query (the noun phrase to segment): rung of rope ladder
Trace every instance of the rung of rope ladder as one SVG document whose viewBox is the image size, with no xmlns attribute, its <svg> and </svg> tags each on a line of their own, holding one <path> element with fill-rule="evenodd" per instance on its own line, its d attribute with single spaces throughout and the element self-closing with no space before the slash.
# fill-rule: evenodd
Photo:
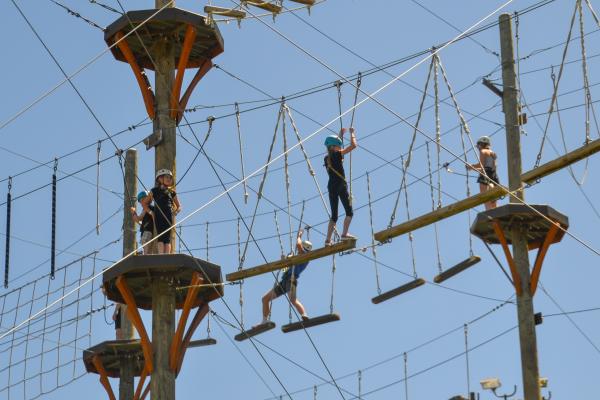
<svg viewBox="0 0 600 400">
<path fill-rule="evenodd" d="M 352 249 L 356 247 L 356 239 L 350 240 L 343 240 L 335 244 L 283 259 L 254 267 L 237 271 L 226 275 L 226 279 L 229 281 L 235 281 L 263 274 L 300 264 Z"/>
<path fill-rule="evenodd" d="M 213 14 L 241 19 L 246 18 L 246 12 L 239 10 L 221 7 L 206 5 L 204 8 L 204 12 L 208 14 Z"/>
</svg>

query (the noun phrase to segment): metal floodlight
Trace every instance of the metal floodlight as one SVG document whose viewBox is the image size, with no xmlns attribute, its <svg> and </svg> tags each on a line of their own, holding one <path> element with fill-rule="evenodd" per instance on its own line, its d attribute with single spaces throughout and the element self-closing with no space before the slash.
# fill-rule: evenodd
<svg viewBox="0 0 600 400">
<path fill-rule="evenodd" d="M 548 378 L 544 377 L 540 377 L 542 378 L 539 378 L 539 384 L 540 388 L 546 388 L 548 385 Z"/>
<path fill-rule="evenodd" d="M 487 378 L 480 381 L 480 382 L 482 389 L 487 390 L 495 390 L 501 387 L 501 383 L 499 379 L 500 378 Z"/>
</svg>

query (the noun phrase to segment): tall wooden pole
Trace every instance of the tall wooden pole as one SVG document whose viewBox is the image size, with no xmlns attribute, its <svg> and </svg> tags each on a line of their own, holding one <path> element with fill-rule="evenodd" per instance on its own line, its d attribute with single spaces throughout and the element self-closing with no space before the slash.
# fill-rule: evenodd
<svg viewBox="0 0 600 400">
<path fill-rule="evenodd" d="M 152 341 L 154 353 L 154 368 L 151 381 L 151 400 L 175 400 L 175 373 L 169 367 L 169 348 L 174 335 L 175 327 L 175 294 L 172 285 L 163 279 L 155 279 L 152 284 Z M 171 170 L 175 181 L 176 173 L 176 121 L 170 117 L 170 97 L 172 93 L 175 69 L 174 47 L 172 42 L 173 38 L 166 36 L 161 38 L 154 48 L 152 56 L 155 64 L 155 105 L 156 115 L 154 121 L 154 130 L 162 132 L 162 142 L 155 147 L 155 171 L 165 168 Z M 159 9 L 168 4 L 168 7 L 175 7 L 175 1 L 163 0 L 155 0 L 155 8 Z M 175 234 L 174 230 L 171 234 L 171 241 L 173 248 L 175 244 Z"/>
<path fill-rule="evenodd" d="M 136 206 L 137 182 L 138 165 L 137 162 L 137 152 L 134 148 L 126 150 L 125 163 L 124 192 L 123 244 L 123 256 L 127 255 L 137 248 L 136 239 L 136 226 L 129 208 Z M 134 360 L 126 359 L 121 362 L 119 389 L 119 400 L 132 400 L 134 395 Z M 134 339 L 134 330 L 130 321 L 127 317 L 125 305 L 121 305 L 121 327 L 122 339 Z"/>
<path fill-rule="evenodd" d="M 517 296 L 517 303 L 523 384 L 525 400 L 541 400 L 541 394 L 539 384 L 539 372 L 536 335 L 534 316 L 533 299 L 529 289 L 531 276 L 530 276 L 528 252 L 526 234 L 527 226 L 522 224 L 516 224 L 511 228 L 513 256 L 521 282 L 521 294 Z M 509 189 L 513 191 L 517 190 L 516 197 L 510 196 L 510 203 L 519 203 L 519 200 L 524 200 L 521 177 L 521 162 L 520 135 L 518 113 L 518 93 L 515 70 L 511 16 L 506 13 L 500 16 L 499 20 L 502 63 L 503 90 L 503 106 L 505 117 L 507 148 L 507 159 L 509 182 Z"/>
</svg>

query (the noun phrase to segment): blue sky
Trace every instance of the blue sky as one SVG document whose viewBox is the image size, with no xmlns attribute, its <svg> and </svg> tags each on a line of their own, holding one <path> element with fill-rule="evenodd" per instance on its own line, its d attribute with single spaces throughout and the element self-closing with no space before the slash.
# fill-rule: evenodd
<svg viewBox="0 0 600 400">
<path fill-rule="evenodd" d="M 440 287 L 430 284 L 377 306 L 369 300 L 378 293 L 371 251 L 336 258 L 334 307 L 342 321 L 309 330 L 314 347 L 303 332 L 283 335 L 278 329 L 257 338 L 262 342 L 231 344 L 235 329 L 211 320 L 211 334 L 220 342 L 217 346 L 189 350 L 176 386 L 180 399 L 199 395 L 223 400 L 241 396 L 258 400 L 306 389 L 291 396 L 295 399 L 313 399 L 313 386 L 329 379 L 328 368 L 348 398 L 358 394 L 358 370 L 362 370 L 360 387 L 369 399 L 405 398 L 404 369 L 415 375 L 408 380 L 409 398 L 445 398 L 479 389 L 480 378 L 499 376 L 508 392 L 521 382 L 516 307 L 508 302 L 514 292 L 483 244 L 473 237 L 473 250 L 483 261 Z M 221 166 L 217 172 L 229 187 L 241 176 L 233 102 L 240 102 L 245 172 L 261 169 L 267 158 L 279 107 L 258 89 L 278 99 L 316 86 L 324 90 L 288 101 L 302 138 L 338 116 L 336 73 L 350 75 L 415 54 L 452 38 L 471 26 L 505 2 L 499 1 L 419 2 L 445 20 L 446 24 L 412 1 L 327 0 L 307 11 L 241 22 L 219 23 L 226 51 L 213 61 L 219 65 L 204 77 L 189 102 L 188 125 L 179 131 L 188 140 L 206 135 L 206 117 L 217 116 L 206 150 Z M 5 303 L 17 302 L 14 289 L 36 281 L 46 284 L 50 241 L 50 186 L 25 194 L 51 182 L 53 158 L 90 146 L 58 161 L 58 177 L 92 166 L 58 183 L 56 248 L 71 251 L 57 256 L 58 267 L 100 248 L 96 268 L 106 267 L 121 256 L 121 243 L 109 244 L 121 236 L 122 177 L 116 157 L 100 164 L 100 220 L 108 219 L 96 235 L 96 143 L 107 136 L 68 83 L 62 85 L 28 109 L 29 105 L 65 79 L 11 2 L 0 4 L 6 57 L 0 67 L 2 79 L 0 200 L 5 201 L 8 178 L 44 162 L 49 164 L 12 179 L 13 200 L 10 287 L 0 291 Z M 596 312 L 549 316 L 560 312 L 596 308 L 599 214 L 593 207 L 598 196 L 597 156 L 573 166 L 573 175 L 579 180 L 588 172 L 580 188 L 566 168 L 527 190 L 525 199 L 531 204 L 548 204 L 570 217 L 570 234 L 548 251 L 534 308 L 549 317 L 537 328 L 540 374 L 548 377 L 554 398 L 592 398 L 595 393 L 595 377 L 600 354 Z M 130 68 L 106 53 L 91 61 L 106 49 L 102 32 L 49 1 L 16 1 L 67 73 L 86 67 L 72 80 L 109 134 L 126 130 L 114 139 L 120 148 L 130 147 L 151 133 L 140 93 Z M 362 246 L 371 244 L 366 173 L 370 173 L 374 231 L 387 227 L 400 183 L 399 156 L 408 150 L 413 128 L 370 100 L 356 110 L 355 125 L 360 146 L 353 155 L 353 187 L 356 209 L 352 229 Z M 551 68 L 557 75 L 575 1 L 557 0 L 519 18 L 520 79 L 529 118 L 522 136 L 523 170 L 532 169 L 539 151 L 552 91 Z M 503 116 L 496 96 L 479 83 L 484 76 L 500 83 L 498 29 L 494 27 L 444 48 L 439 55 L 473 137 L 492 135 L 501 181 L 507 183 Z M 438 244 L 433 226 L 414 232 L 414 259 L 407 236 L 377 248 L 381 289 L 386 290 L 412 280 L 413 261 L 419 276 L 431 282 L 438 270 L 437 247 L 444 269 L 469 256 L 468 223 L 476 214 L 464 213 L 437 224 Z M 547 161 L 585 142 L 585 116 L 579 24 L 576 20 L 559 88 L 564 144 L 556 114 L 550 120 L 541 160 Z M 206 221 L 209 225 L 209 259 L 228 273 L 238 268 L 236 213 L 226 195 L 190 217 L 182 226 L 182 237 L 195 256 L 206 258 Z M 421 56 L 394 65 L 364 78 L 361 88 L 369 94 L 404 72 L 404 78 L 376 96 L 382 103 L 414 124 L 430 63 Z M 311 240 L 320 246 L 327 216 L 300 152 L 289 153 L 292 213 L 298 219 L 305 199 L 304 222 L 312 225 Z M 280 257 L 273 212 L 276 207 L 287 209 L 282 158 L 271 166 L 253 233 L 269 261 Z M 200 156 L 178 188 L 184 217 L 223 192 L 206 159 Z M 302 276 L 298 294 L 312 316 L 330 312 L 331 258 L 312 262 Z M 418 133 L 408 183 L 408 211 L 413 218 L 432 209 L 425 136 Z M 463 154 L 456 110 L 449 100 L 440 106 L 441 143 L 452 152 L 440 151 L 439 163 L 449 162 L 453 171 L 463 174 L 464 167 L 454 158 Z M 244 286 L 244 322 L 248 325 L 260 320 L 260 296 L 274 284 L 271 275 L 248 279 Z M 95 376 L 86 375 L 42 398 L 106 398 Z M 112 338 L 113 330 L 100 312 L 93 315 L 83 343 L 64 344 L 70 361 L 88 345 Z M 584 3 L 585 40 L 592 100 L 596 100 L 597 25 Z M 103 27 L 119 16 L 88 1 L 64 0 L 60 2 Z M 441 171 L 442 205 L 467 196 L 464 176 Z M 321 162 L 326 129 L 304 143 L 323 189 L 327 176 Z M 229 286 L 223 302 L 213 302 L 214 312 L 233 323 L 228 307 L 240 318 L 239 287 Z M 83 364 L 76 360 L 56 376 L 45 376 L 44 388 L 50 389 L 83 373 Z M 153 179 L 154 153 L 138 145 L 140 179 L 149 187 Z M 180 174 L 187 169 L 197 152 L 178 136 L 177 167 Z M 38 394 L 39 380 L 32 378 L 10 390 L 10 398 L 30 398 Z M 429 136 L 435 135 L 432 83 L 420 127 Z M 65 319 L 104 304 L 100 292 L 85 290 L 93 300 L 68 309 Z M 252 193 L 246 205 L 240 186 L 230 192 L 244 217 L 252 216 L 257 194 Z M 284 209 L 277 213 L 283 248 L 289 248 L 290 223 Z M 280 326 L 288 321 L 288 307 L 281 299 L 274 304 L 273 319 Z M 30 310 L 6 315 L 0 325 L 6 330 L 27 317 Z M 65 282 L 93 269 L 93 259 L 87 258 L 66 277 Z M 341 398 L 334 385 L 319 385 L 317 398 Z M 262 264 L 260 252 L 250 243 L 245 266 Z M 352 106 L 354 88 L 342 85 L 342 109 Z M 153 7 L 153 1 L 120 1 L 127 10 Z M 179 0 L 176 6 L 202 14 L 203 3 Z M 537 1 L 514 1 L 504 9 L 508 12 L 526 9 Z M 406 201 L 402 193 L 395 222 L 407 219 Z M 114 155 L 115 148 L 106 139 L 99 148 L 102 158 Z M 438 154 L 430 142 L 431 169 L 437 170 Z M 467 324 L 469 350 L 467 373 L 463 324 Z M 0 206 L 0 224 L 4 240 L 6 205 Z M 439 96 L 445 99 L 449 93 L 440 75 Z M 283 149 L 280 130 L 273 154 L 280 155 Z M 8 386 L 7 370 L 0 373 L 0 389 Z M 262 173 L 247 182 L 257 191 Z M 438 173 L 431 174 L 436 203 Z M 30 353 L 39 347 L 39 339 L 31 338 Z M 25 350 L 20 346 L 12 357 L 23 359 Z M 204 321 L 194 337 L 207 335 Z M 54 352 L 45 359 L 50 366 L 57 362 Z M 599 137 L 591 117 L 591 139 Z M 288 123 L 288 142 L 297 142 Z M 33 313 L 44 306 L 40 300 L 32 306 Z M 106 0 L 106 4 L 118 9 L 118 1 Z M 62 335 L 75 335 L 70 324 Z M 215 5 L 234 6 L 232 2 L 221 0 Z M 39 373 L 39 359 L 29 370 Z M 298 221 L 291 218 L 291 229 L 297 229 Z M 471 177 L 470 192 L 478 190 Z M 481 24 L 498 20 L 496 14 Z"/>
</svg>

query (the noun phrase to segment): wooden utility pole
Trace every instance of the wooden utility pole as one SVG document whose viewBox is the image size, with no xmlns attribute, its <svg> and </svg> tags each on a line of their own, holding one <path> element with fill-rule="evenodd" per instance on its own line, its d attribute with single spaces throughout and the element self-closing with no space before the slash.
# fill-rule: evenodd
<svg viewBox="0 0 600 400">
<path fill-rule="evenodd" d="M 130 208 L 136 206 L 137 182 L 138 167 L 137 158 L 137 151 L 134 149 L 127 149 L 125 157 L 124 198 L 123 239 L 123 256 L 128 255 L 137 248 L 136 239 L 136 225 L 131 213 Z M 132 400 L 134 395 L 134 369 L 133 360 L 129 359 L 124 359 L 121 364 L 119 387 L 119 400 Z M 127 316 L 125 305 L 121 305 L 121 327 L 122 339 L 128 340 L 134 338 L 134 330 L 132 324 Z"/>
<path fill-rule="evenodd" d="M 151 400 L 175 400 L 175 373 L 169 366 L 169 351 L 175 330 L 175 295 L 174 288 L 163 278 L 153 279 L 152 288 L 152 340 L 154 352 L 154 368 L 151 381 Z M 154 120 L 154 132 L 160 131 L 163 139 L 155 148 L 155 171 L 165 168 L 172 171 L 174 182 L 176 178 L 176 120 L 170 117 L 170 101 L 173 90 L 175 63 L 174 47 L 171 37 L 164 36 L 157 42 L 152 55 L 155 65 L 155 104 L 156 116 Z M 161 8 L 168 4 L 170 0 L 155 0 L 155 8 Z M 175 245 L 175 231 L 171 230 L 171 242 L 173 250 Z M 167 7 L 175 7 L 174 0 Z"/>
<path fill-rule="evenodd" d="M 533 297 L 529 289 L 531 280 L 527 241 L 526 235 L 527 225 L 523 224 L 515 224 L 511 229 L 512 238 L 513 256 L 522 289 L 517 296 L 517 304 L 524 396 L 525 400 L 541 400 L 536 334 L 534 318 Z M 510 192 L 517 192 L 509 197 L 510 203 L 520 203 L 524 200 L 523 183 L 521 179 L 521 158 L 518 107 L 519 98 L 516 79 L 511 15 L 506 13 L 499 16 L 503 86 L 503 107 L 505 118 L 507 149 L 507 160 Z"/>
</svg>

